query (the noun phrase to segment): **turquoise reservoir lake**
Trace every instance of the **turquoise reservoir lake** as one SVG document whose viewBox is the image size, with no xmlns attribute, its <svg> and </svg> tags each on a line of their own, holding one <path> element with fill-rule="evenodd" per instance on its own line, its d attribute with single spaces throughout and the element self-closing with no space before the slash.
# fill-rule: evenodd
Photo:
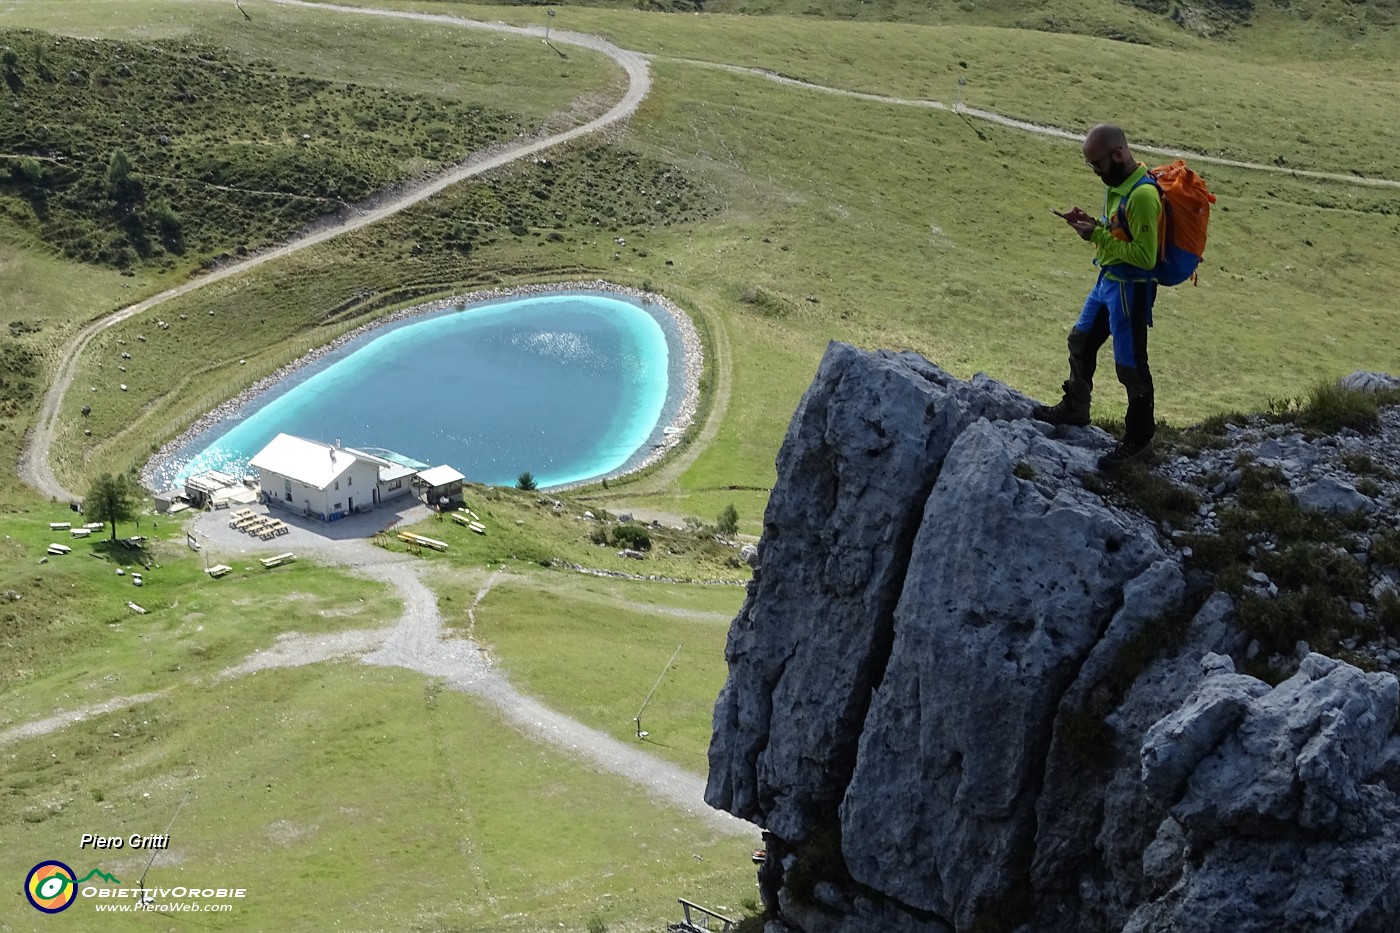
<svg viewBox="0 0 1400 933">
<path fill-rule="evenodd" d="M 384 448 L 428 465 L 452 465 L 473 482 L 512 486 L 521 472 L 530 471 L 541 486 L 561 485 L 610 475 L 638 464 L 663 437 L 663 429 L 678 409 L 685 382 L 685 350 L 676 322 L 666 311 L 639 299 L 612 293 L 568 292 L 495 300 L 418 316 L 367 332 L 282 379 L 227 418 L 201 431 L 150 472 L 154 484 L 164 487 L 181 484 L 187 476 L 213 468 L 243 476 L 250 458 L 280 432 L 365 449 Z"/>
</svg>

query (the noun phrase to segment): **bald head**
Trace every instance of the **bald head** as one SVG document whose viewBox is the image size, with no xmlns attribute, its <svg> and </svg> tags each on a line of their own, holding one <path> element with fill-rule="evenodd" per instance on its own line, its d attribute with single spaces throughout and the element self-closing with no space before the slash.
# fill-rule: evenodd
<svg viewBox="0 0 1400 933">
<path fill-rule="evenodd" d="M 1128 142 L 1124 131 L 1116 125 L 1108 124 L 1099 124 L 1089 131 L 1085 143 L 1086 152 L 1091 146 L 1100 149 L 1109 149 L 1121 146 L 1127 146 Z"/>
<path fill-rule="evenodd" d="M 1136 162 L 1131 153 L 1124 131 L 1116 125 L 1100 124 L 1091 129 L 1087 135 L 1082 149 L 1085 161 L 1107 185 L 1112 186 L 1120 183 L 1136 170 Z"/>
</svg>

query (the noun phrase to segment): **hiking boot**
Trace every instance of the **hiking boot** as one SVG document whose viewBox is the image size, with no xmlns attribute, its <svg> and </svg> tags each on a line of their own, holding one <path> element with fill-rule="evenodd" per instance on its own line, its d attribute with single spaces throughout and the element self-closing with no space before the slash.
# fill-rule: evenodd
<svg viewBox="0 0 1400 933">
<path fill-rule="evenodd" d="M 1151 440 L 1134 440 L 1126 438 L 1115 443 L 1114 447 L 1098 459 L 1098 470 L 1103 471 L 1111 470 L 1132 462 L 1146 461 L 1151 451 Z"/>
<path fill-rule="evenodd" d="M 1087 426 L 1091 423 L 1088 411 L 1073 405 L 1068 399 L 1063 399 L 1054 406 L 1036 405 L 1032 411 L 1032 418 L 1052 425 Z"/>
</svg>

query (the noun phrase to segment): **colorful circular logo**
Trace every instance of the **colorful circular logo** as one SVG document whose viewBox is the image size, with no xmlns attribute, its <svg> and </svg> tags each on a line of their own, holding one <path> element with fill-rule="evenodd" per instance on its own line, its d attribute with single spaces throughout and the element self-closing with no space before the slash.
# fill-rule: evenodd
<svg viewBox="0 0 1400 933">
<path fill-rule="evenodd" d="M 77 895 L 77 886 L 74 872 L 68 865 L 55 860 L 49 860 L 37 864 L 28 874 L 25 885 L 25 892 L 29 901 L 37 910 L 47 913 L 58 913 L 71 906 Z"/>
</svg>

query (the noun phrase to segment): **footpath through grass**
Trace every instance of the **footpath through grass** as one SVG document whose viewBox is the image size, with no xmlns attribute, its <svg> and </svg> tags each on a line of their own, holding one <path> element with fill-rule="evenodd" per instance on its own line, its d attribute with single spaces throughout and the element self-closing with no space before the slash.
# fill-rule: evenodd
<svg viewBox="0 0 1400 933">
<path fill-rule="evenodd" d="M 168 850 L 158 852 L 145 886 L 244 887 L 248 893 L 227 913 L 114 918 L 94 911 L 95 899 L 82 898 L 60 918 L 67 929 L 92 930 L 274 929 L 288 931 L 455 931 L 477 933 L 578 929 L 593 915 L 618 930 L 659 930 L 676 917 L 675 898 L 683 895 L 737 916 L 754 891 L 748 840 L 726 837 L 655 802 L 625 781 L 586 770 L 567 756 L 530 742 L 471 699 L 407 672 L 348 663 L 262 672 L 246 678 L 177 690 L 150 703 L 76 724 L 52 736 L 2 748 L 0 831 L 6 839 L 0 873 L 19 880 L 40 860 L 58 858 L 82 874 L 98 867 L 133 888 L 151 853 L 78 848 L 83 832 L 122 836 L 162 833 L 179 807 Z M 9 921 L 38 918 L 15 885 L 5 909 Z"/>
<path fill-rule="evenodd" d="M 525 572 L 498 577 L 474 611 L 474 628 L 466 612 L 480 588 L 461 585 L 455 577 L 440 575 L 432 584 L 443 598 L 444 616 L 456 631 L 470 631 L 519 690 L 540 698 L 545 704 L 623 741 L 637 742 L 635 718 L 654 686 L 655 690 L 642 715 L 646 749 L 694 773 L 706 773 L 714 700 L 725 679 L 724 647 L 729 625 L 745 598 L 740 587 L 698 587 Z"/>
</svg>

